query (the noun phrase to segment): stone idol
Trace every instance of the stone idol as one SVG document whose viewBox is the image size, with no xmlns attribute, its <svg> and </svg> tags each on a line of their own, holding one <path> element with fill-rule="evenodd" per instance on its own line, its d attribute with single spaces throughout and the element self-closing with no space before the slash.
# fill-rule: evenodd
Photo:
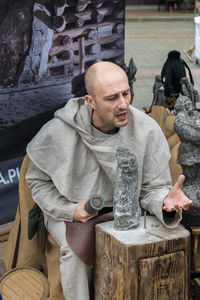
<svg viewBox="0 0 200 300">
<path fill-rule="evenodd" d="M 162 82 L 161 75 L 156 75 L 155 77 L 155 81 L 153 87 L 153 99 L 152 103 L 150 107 L 150 111 L 148 112 L 151 112 L 152 108 L 152 106 L 165 106 L 165 97 L 164 93 L 165 89 L 164 88 L 164 84 Z"/>
<path fill-rule="evenodd" d="M 180 81 L 181 87 L 181 94 L 190 98 L 193 104 L 194 108 L 196 108 L 196 103 L 198 103 L 200 101 L 198 91 L 194 89 L 194 87 L 192 83 L 190 82 L 189 81 L 187 77 L 183 77 L 183 79 L 182 77 Z"/>
<path fill-rule="evenodd" d="M 178 135 L 181 141 L 178 151 L 177 161 L 182 167 L 183 173 L 185 176 L 185 181 L 182 189 L 185 194 L 193 201 L 193 207 L 200 207 L 200 113 L 195 109 L 194 104 L 190 98 L 186 96 L 180 96 L 176 101 L 175 107 L 176 119 L 174 125 L 174 130 Z"/>
<path fill-rule="evenodd" d="M 115 181 L 113 210 L 114 212 L 114 228 L 119 231 L 127 230 L 131 228 L 135 227 L 139 224 L 140 220 L 141 212 L 139 201 L 138 182 L 138 166 L 137 159 L 136 155 L 127 148 L 119 147 L 116 152 L 117 164 L 117 169 Z"/>
</svg>

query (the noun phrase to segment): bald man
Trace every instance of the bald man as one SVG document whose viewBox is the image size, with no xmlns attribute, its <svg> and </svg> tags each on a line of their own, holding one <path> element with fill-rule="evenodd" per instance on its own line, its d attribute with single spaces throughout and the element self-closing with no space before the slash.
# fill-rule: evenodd
<svg viewBox="0 0 200 300">
<path fill-rule="evenodd" d="M 60 246 L 61 276 L 64 297 L 68 300 L 90 300 L 88 282 L 91 270 L 72 252 L 67 243 L 65 236 L 66 231 L 64 221 L 71 221 L 86 222 L 97 214 L 88 214 L 84 208 L 85 202 L 95 194 L 103 195 L 106 207 L 113 207 L 114 182 L 117 164 L 115 154 L 118 147 L 123 146 L 128 148 L 135 153 L 138 161 L 138 184 L 140 191 L 140 203 L 143 208 L 156 216 L 166 227 L 174 227 L 178 225 L 181 219 L 182 209 L 188 209 L 192 202 L 182 193 L 181 188 L 185 176 L 181 176 L 175 186 L 171 189 L 171 181 L 168 163 L 170 155 L 166 140 L 160 128 L 156 122 L 139 110 L 130 106 L 131 96 L 127 77 L 124 71 L 118 66 L 109 62 L 100 62 L 91 66 L 86 73 L 85 78 L 86 89 L 88 93 L 84 98 L 72 99 L 61 109 L 56 112 L 54 119 L 46 124 L 28 145 L 27 152 L 30 158 L 30 162 L 26 178 L 28 184 L 32 191 L 33 199 L 43 211 L 46 228 Z"/>
</svg>

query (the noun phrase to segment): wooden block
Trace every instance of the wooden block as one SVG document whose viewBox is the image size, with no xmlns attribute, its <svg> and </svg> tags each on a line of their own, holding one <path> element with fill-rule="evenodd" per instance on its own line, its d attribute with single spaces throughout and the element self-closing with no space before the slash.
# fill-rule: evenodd
<svg viewBox="0 0 200 300">
<path fill-rule="evenodd" d="M 194 300 L 199 300 L 200 298 L 200 278 L 194 278 L 193 280 L 192 278 L 191 285 L 191 292 L 190 290 L 191 295 L 191 299 Z"/>
<path fill-rule="evenodd" d="M 162 300 L 189 300 L 189 259 L 190 233 L 184 227 L 180 226 L 174 229 L 168 229 L 153 216 L 147 216 L 146 224 L 146 228 L 143 228 L 144 217 L 141 217 L 139 226 L 127 231 L 118 231 L 114 230 L 113 221 L 96 225 L 96 256 L 94 272 L 94 280 L 95 300 L 111 300 L 109 299 L 128 300 Z"/>
<path fill-rule="evenodd" d="M 191 260 L 191 272 L 196 273 L 200 273 L 200 227 L 194 227 L 196 228 L 191 228 L 192 231 L 190 232 L 192 233 L 191 237 L 192 243 Z"/>
<path fill-rule="evenodd" d="M 184 294 L 185 292 L 183 288 L 184 284 L 184 277 L 185 271 L 183 267 L 185 259 L 184 251 L 177 251 L 179 252 L 159 256 L 143 259 L 139 261 L 139 279 L 140 277 L 139 286 L 139 299 L 145 299 L 143 300 L 154 299 L 185 299 Z M 176 279 L 180 278 L 180 280 Z"/>
<path fill-rule="evenodd" d="M 199 293 L 200 296 L 200 278 L 195 278 L 194 281 L 198 289 Z"/>
<path fill-rule="evenodd" d="M 42 273 L 37 270 L 33 268 L 16 268 L 4 274 L 0 281 L 0 292 L 4 300 L 9 300 L 11 299 L 16 300 L 20 300 L 24 299 L 29 300 L 44 300 L 48 298 L 49 292 L 49 284 L 47 279 Z"/>
</svg>

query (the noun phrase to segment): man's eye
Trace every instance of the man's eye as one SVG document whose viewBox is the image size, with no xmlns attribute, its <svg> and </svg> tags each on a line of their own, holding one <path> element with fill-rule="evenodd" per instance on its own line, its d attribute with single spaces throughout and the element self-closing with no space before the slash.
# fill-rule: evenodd
<svg viewBox="0 0 200 300">
<path fill-rule="evenodd" d="M 108 101 L 114 101 L 116 98 L 116 96 L 110 98 L 108 98 Z"/>
<path fill-rule="evenodd" d="M 123 97 L 124 96 L 130 95 L 128 94 L 131 92 L 127 91 L 123 93 Z"/>
</svg>

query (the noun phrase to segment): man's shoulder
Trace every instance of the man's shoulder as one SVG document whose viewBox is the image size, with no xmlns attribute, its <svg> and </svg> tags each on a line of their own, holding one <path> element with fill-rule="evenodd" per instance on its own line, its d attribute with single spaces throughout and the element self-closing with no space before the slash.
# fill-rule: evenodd
<svg viewBox="0 0 200 300">
<path fill-rule="evenodd" d="M 132 106 L 130 106 L 130 114 L 134 121 L 134 123 L 135 123 L 141 127 L 145 127 L 147 129 L 152 130 L 153 128 L 157 130 L 157 129 L 160 130 L 160 127 L 155 120 L 144 112 L 144 111 Z"/>
<path fill-rule="evenodd" d="M 83 104 L 84 99 L 80 98 L 71 98 L 73 99 L 69 99 L 66 104 L 62 107 L 56 110 L 54 114 L 54 117 L 44 124 L 41 128 L 38 133 L 43 133 L 53 135 L 57 135 L 57 131 L 61 129 L 69 127 L 71 130 L 70 122 L 71 122 L 73 118 L 73 114 L 75 114 L 75 112 L 73 112 L 73 108 L 80 103 Z"/>
<path fill-rule="evenodd" d="M 144 112 L 134 107 L 133 106 L 130 110 L 129 128 L 127 128 L 127 135 L 131 135 L 134 136 L 134 139 L 144 144 L 145 143 L 149 144 L 153 143 L 158 144 L 156 143 L 164 142 L 166 139 L 162 130 L 158 124 L 153 118 L 149 116 Z"/>
<path fill-rule="evenodd" d="M 84 102 L 84 98 L 72 98 L 61 108 L 56 111 L 55 110 L 54 117 L 42 126 L 38 132 L 33 138 L 29 144 L 29 148 L 34 145 L 37 144 L 53 143 L 56 143 L 62 141 L 67 139 L 65 138 L 71 138 L 72 140 L 73 136 L 75 136 L 77 131 L 76 126 L 74 122 L 74 117 L 76 114 L 80 105 L 83 106 Z"/>
</svg>

